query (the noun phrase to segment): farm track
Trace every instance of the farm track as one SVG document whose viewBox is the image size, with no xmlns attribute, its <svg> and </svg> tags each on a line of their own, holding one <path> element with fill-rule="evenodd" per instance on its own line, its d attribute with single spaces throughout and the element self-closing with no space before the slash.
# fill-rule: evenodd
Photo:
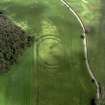
<svg viewBox="0 0 105 105">
<path fill-rule="evenodd" d="M 93 71 L 90 66 L 88 59 L 88 52 L 87 48 L 88 50 L 87 45 L 87 39 L 86 35 L 87 37 L 84 24 L 78 14 L 74 11 L 70 5 L 70 3 L 68 1 L 64 0 L 59 0 L 70 10 L 68 11 L 72 12 L 72 14 L 76 17 L 82 28 L 83 32 L 82 37 L 83 35 L 83 42 L 84 50 L 85 62 L 87 69 L 91 78 L 94 82 L 96 86 L 97 90 L 97 94 L 96 95 L 98 101 L 100 98 L 100 86 L 93 72 L 91 71 Z"/>
</svg>

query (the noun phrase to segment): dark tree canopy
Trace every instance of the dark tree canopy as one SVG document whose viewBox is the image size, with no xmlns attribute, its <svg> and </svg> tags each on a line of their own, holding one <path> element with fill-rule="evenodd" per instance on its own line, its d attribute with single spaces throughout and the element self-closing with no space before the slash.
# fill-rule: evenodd
<svg viewBox="0 0 105 105">
<path fill-rule="evenodd" d="M 33 38 L 32 37 L 27 35 L 20 27 L 16 25 L 12 22 L 5 16 L 4 15 L 0 15 L 0 72 L 8 71 L 10 66 L 14 64 L 15 63 L 16 63 L 18 56 L 20 56 L 25 48 L 31 46 Z"/>
</svg>

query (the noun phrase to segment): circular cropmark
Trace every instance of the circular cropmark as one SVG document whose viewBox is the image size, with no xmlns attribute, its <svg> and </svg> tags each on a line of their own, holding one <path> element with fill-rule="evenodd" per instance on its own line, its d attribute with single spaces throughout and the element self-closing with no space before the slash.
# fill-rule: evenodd
<svg viewBox="0 0 105 105">
<path fill-rule="evenodd" d="M 39 38 L 38 43 L 38 55 L 39 61 L 41 64 L 42 65 L 50 68 L 54 68 L 59 67 L 59 65 L 64 55 L 64 50 L 61 39 L 55 36 L 49 35 L 42 37 Z"/>
</svg>

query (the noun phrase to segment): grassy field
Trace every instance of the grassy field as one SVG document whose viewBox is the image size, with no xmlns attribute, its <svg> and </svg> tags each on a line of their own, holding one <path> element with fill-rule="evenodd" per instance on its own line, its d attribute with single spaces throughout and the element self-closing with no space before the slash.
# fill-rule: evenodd
<svg viewBox="0 0 105 105">
<path fill-rule="evenodd" d="M 94 25 L 99 24 L 100 14 L 101 16 L 100 12 L 101 6 L 101 1 L 103 0 L 78 0 L 80 1 L 76 0 L 67 0 L 78 14 L 79 14 L 85 25 L 91 25 L 96 26 Z"/>
<path fill-rule="evenodd" d="M 105 18 L 105 14 L 104 10 L 105 12 L 104 4 L 105 6 L 105 1 L 101 0 L 100 15 L 99 19 L 97 20 L 98 22 L 98 24 L 93 26 L 92 30 L 91 31 L 88 36 L 88 49 L 89 59 L 91 66 L 92 69 L 96 76 L 98 81 L 100 84 L 102 92 L 101 101 L 102 101 L 102 105 L 105 105 L 105 77 L 104 79 L 105 75 L 105 63 L 104 59 L 105 55 L 105 45 L 104 47 L 105 41 L 105 31 L 104 26 L 105 28 L 105 23 L 104 16 Z"/>
<path fill-rule="evenodd" d="M 33 46 L 25 51 L 22 57 L 18 58 L 17 64 L 12 66 L 10 71 L 4 74 L 0 74 L 0 105 L 90 105 L 91 99 L 95 97 L 96 93 L 96 89 L 94 84 L 92 83 L 86 67 L 84 61 L 83 48 L 82 41 L 80 37 L 82 33 L 82 30 L 77 20 L 59 0 L 27 0 L 27 2 L 24 0 L 0 0 L 0 9 L 4 11 L 4 14 L 8 16 L 14 22 L 21 27 L 28 33 L 35 37 L 35 42 Z"/>
<path fill-rule="evenodd" d="M 105 13 L 105 1 L 103 0 L 92 0 L 94 1 L 88 0 L 82 0 L 80 1 L 82 2 L 77 4 L 77 1 L 76 0 L 72 1 L 74 0 L 67 0 L 72 3 L 72 5 L 75 9 L 75 10 L 79 9 L 77 8 L 77 5 L 79 5 L 81 6 L 78 6 L 80 8 L 77 12 L 82 18 L 82 19 L 84 22 L 87 28 L 87 25 L 90 31 L 87 34 L 88 53 L 89 61 L 91 67 L 96 77 L 96 78 L 100 85 L 101 91 L 102 92 L 101 95 L 100 99 L 101 101 L 101 105 L 105 105 L 105 59 L 104 61 L 105 53 L 105 45 L 104 47 L 105 41 L 105 28 L 104 30 L 105 24 L 105 19 L 104 21 Z M 84 6 L 86 8 L 83 8 L 83 4 Z"/>
</svg>

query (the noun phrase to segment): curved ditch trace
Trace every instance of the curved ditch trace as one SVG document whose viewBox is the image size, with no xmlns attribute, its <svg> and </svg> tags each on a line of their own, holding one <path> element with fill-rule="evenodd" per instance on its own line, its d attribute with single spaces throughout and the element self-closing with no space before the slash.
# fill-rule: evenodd
<svg viewBox="0 0 105 105">
<path fill-rule="evenodd" d="M 73 8 L 71 7 L 69 2 L 65 0 L 59 0 L 70 10 L 68 11 L 72 12 L 72 14 L 76 17 L 82 28 L 83 34 L 82 35 L 83 39 L 82 37 L 83 41 L 84 53 L 85 59 L 85 63 L 88 71 L 91 78 L 94 82 L 96 86 L 97 91 L 96 96 L 97 100 L 101 99 L 100 98 L 100 86 L 93 72 L 92 71 L 91 67 L 90 67 L 88 59 L 87 46 L 87 36 L 86 38 L 87 34 L 86 36 L 86 30 L 84 24 L 79 16 L 75 11 L 76 10 L 71 9 Z"/>
</svg>

